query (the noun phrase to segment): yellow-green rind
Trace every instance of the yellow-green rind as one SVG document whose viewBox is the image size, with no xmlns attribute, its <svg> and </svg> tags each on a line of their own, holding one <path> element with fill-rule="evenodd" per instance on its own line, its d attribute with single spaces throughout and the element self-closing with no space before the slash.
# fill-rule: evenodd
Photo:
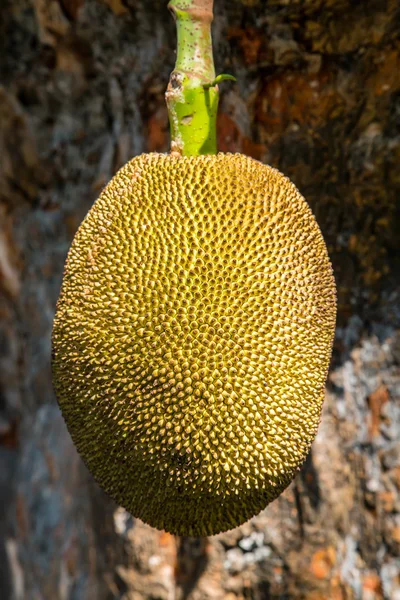
<svg viewBox="0 0 400 600">
<path fill-rule="evenodd" d="M 119 504 L 151 526 L 182 535 L 211 535 L 237 526 L 259 512 L 285 489 L 306 457 L 318 426 L 335 325 L 336 298 L 333 274 L 322 235 L 307 204 L 294 185 L 278 171 L 243 155 L 221 154 L 214 156 L 185 157 L 155 154 L 142 154 L 123 167 L 106 187 L 80 227 L 69 252 L 53 330 L 53 377 L 58 400 L 75 445 L 97 481 Z"/>
</svg>

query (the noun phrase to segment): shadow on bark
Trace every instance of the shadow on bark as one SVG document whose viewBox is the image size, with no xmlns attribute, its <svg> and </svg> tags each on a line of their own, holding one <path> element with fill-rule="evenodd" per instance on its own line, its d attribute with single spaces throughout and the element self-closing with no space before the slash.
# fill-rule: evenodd
<svg viewBox="0 0 400 600">
<path fill-rule="evenodd" d="M 194 538 L 181 536 L 183 537 L 178 538 L 177 549 L 177 567 L 176 578 L 177 586 L 181 588 L 182 592 L 182 600 L 187 600 L 190 596 L 191 592 L 195 589 L 198 581 L 205 570 L 208 562 L 207 552 L 208 546 L 208 538 Z"/>
</svg>

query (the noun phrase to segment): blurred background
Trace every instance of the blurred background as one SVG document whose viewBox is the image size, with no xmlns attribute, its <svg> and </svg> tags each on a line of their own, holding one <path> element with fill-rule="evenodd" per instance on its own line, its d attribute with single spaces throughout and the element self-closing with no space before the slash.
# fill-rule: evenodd
<svg viewBox="0 0 400 600">
<path fill-rule="evenodd" d="M 56 404 L 51 382 L 50 359 L 51 327 L 66 254 L 77 227 L 107 181 L 133 154 L 169 151 L 169 138 L 164 93 L 174 62 L 175 27 L 164 0 L 0 0 L 0 599 L 5 600 L 233 600 L 256 599 L 400 600 L 400 306 L 399 302 L 400 190 L 400 6 L 396 0 L 216 0 L 213 32 L 217 72 L 233 73 L 239 81 L 222 84 L 219 124 L 219 147 L 221 151 L 242 152 L 279 168 L 294 181 L 311 205 L 325 237 L 334 268 L 338 291 L 338 325 L 321 426 L 311 454 L 298 477 L 283 495 L 254 520 L 226 534 L 206 539 L 178 538 L 149 528 L 112 503 L 96 486 L 74 450 Z"/>
</svg>

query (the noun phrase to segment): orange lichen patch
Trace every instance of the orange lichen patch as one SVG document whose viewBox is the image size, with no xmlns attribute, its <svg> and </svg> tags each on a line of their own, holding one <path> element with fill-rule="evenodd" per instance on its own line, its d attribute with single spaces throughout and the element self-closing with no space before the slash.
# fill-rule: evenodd
<svg viewBox="0 0 400 600">
<path fill-rule="evenodd" d="M 283 572 L 283 568 L 282 567 L 277 565 L 273 567 L 273 572 L 276 578 L 281 576 Z"/>
<path fill-rule="evenodd" d="M 238 27 L 230 27 L 227 32 L 227 39 L 236 41 L 243 54 L 245 63 L 248 65 L 256 64 L 260 62 L 261 58 L 260 54 L 265 54 L 266 50 L 263 46 L 265 38 L 265 34 L 260 30 L 253 27 L 248 27 L 244 28 Z"/>
<path fill-rule="evenodd" d="M 173 535 L 165 531 L 161 532 L 161 533 L 159 537 L 159 542 L 160 546 L 165 547 L 170 545 L 171 543 L 175 545 L 175 539 Z"/>
<path fill-rule="evenodd" d="M 298 73 L 281 73 L 266 81 L 260 91 L 256 104 L 256 114 L 259 121 L 264 124 L 269 134 L 280 135 L 291 124 L 295 123 L 301 126 L 318 127 L 330 119 L 341 114 L 344 101 L 333 87 L 331 74 L 322 71 L 316 74 Z"/>
<path fill-rule="evenodd" d="M 177 558 L 177 551 L 176 540 L 175 536 L 163 530 L 159 535 L 158 542 L 159 552 L 162 562 L 165 562 L 165 564 L 172 565 L 176 564 Z"/>
<path fill-rule="evenodd" d="M 368 571 L 363 578 L 362 584 L 364 592 L 372 592 L 375 594 L 380 594 L 377 596 L 375 595 L 374 598 L 381 598 L 382 590 L 381 579 L 375 571 Z"/>
<path fill-rule="evenodd" d="M 163 152 L 166 150 L 168 141 L 168 120 L 166 108 L 162 107 L 148 119 L 147 151 L 152 152 Z"/>
<path fill-rule="evenodd" d="M 382 507 L 385 512 L 392 512 L 394 508 L 396 498 L 394 492 L 390 491 L 384 491 L 380 493 L 379 492 L 379 497 L 381 504 Z"/>
<path fill-rule="evenodd" d="M 307 592 L 307 597 L 306 595 L 307 600 L 327 600 L 328 597 L 329 599 L 330 600 L 342 600 L 342 597 L 340 597 L 332 595 L 331 591 L 329 591 L 329 596 L 326 595 L 326 592 L 319 591 L 317 590 L 312 590 L 314 591 Z M 302 596 L 303 599 L 306 596 Z"/>
<path fill-rule="evenodd" d="M 331 545 L 329 547 L 319 550 L 314 554 L 311 560 L 310 570 L 314 576 L 318 579 L 323 579 L 328 578 L 330 574 L 333 567 L 336 561 L 336 553 L 335 549 Z"/>
<path fill-rule="evenodd" d="M 342 583 L 341 583 L 339 575 L 335 575 L 331 580 L 331 585 L 329 595 L 329 599 L 332 600 L 345 600 L 349 597 L 345 590 Z"/>
<path fill-rule="evenodd" d="M 260 160 L 266 150 L 264 145 L 255 143 L 249 138 L 243 135 L 239 128 L 231 117 L 224 113 L 219 114 L 218 129 L 218 146 L 221 152 L 240 152 L 253 158 Z"/>
<path fill-rule="evenodd" d="M 400 490 L 400 467 L 395 467 L 392 471 L 391 476 L 394 483 L 397 489 Z"/>
<path fill-rule="evenodd" d="M 391 532 L 391 536 L 393 540 L 395 542 L 400 544 L 400 526 L 397 526 L 393 528 Z"/>
<path fill-rule="evenodd" d="M 383 406 L 389 399 L 389 393 L 387 387 L 384 385 L 380 385 L 367 399 L 370 411 L 370 418 L 369 431 L 370 437 L 374 437 L 379 435 L 380 426 L 381 420 L 381 411 Z"/>
</svg>

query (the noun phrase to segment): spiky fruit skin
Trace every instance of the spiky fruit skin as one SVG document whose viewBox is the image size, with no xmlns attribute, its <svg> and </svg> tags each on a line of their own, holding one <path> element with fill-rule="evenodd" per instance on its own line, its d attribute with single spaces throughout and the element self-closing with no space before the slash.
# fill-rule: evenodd
<svg viewBox="0 0 400 600">
<path fill-rule="evenodd" d="M 210 535 L 238 526 L 264 508 L 286 488 L 307 455 L 318 426 L 335 325 L 336 299 L 334 279 L 324 240 L 309 207 L 294 185 L 278 171 L 240 154 L 192 157 L 146 154 L 133 159 L 108 184 L 78 230 L 69 253 L 53 331 L 53 375 L 58 400 L 73 440 L 97 482 L 121 505 L 148 524 L 181 535 Z"/>
</svg>

